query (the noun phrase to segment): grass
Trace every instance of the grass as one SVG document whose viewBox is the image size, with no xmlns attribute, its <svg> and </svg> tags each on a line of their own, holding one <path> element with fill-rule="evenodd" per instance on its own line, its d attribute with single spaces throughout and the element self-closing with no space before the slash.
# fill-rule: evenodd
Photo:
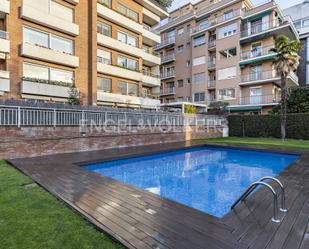
<svg viewBox="0 0 309 249">
<path fill-rule="evenodd" d="M 284 141 L 280 139 L 266 138 L 246 138 L 232 137 L 229 137 L 225 138 L 221 138 L 199 139 L 194 141 L 199 141 L 212 143 L 225 144 L 231 145 L 252 146 L 259 146 L 271 148 L 277 148 L 275 149 L 281 148 L 301 150 L 309 150 L 309 140 L 302 140 L 288 139 Z"/>
<path fill-rule="evenodd" d="M 32 182 L 33 181 L 3 161 L 0 161 L 0 240 L 1 248 L 12 249 L 60 249 L 99 249 L 103 248 L 108 249 L 124 248 L 105 235 L 96 230 L 90 223 L 85 220 L 77 213 L 68 207 L 42 188 Z"/>
</svg>

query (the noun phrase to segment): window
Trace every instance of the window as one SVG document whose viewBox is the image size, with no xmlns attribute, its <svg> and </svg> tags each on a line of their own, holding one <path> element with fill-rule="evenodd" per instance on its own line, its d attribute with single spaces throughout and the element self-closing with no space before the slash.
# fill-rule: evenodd
<svg viewBox="0 0 309 249">
<path fill-rule="evenodd" d="M 40 31 L 41 30 L 33 29 L 28 27 L 24 27 L 23 30 L 24 42 L 34 45 L 35 45 L 51 49 L 57 51 L 69 54 L 73 54 L 73 41 L 56 35 Z"/>
<path fill-rule="evenodd" d="M 179 47 L 178 45 L 178 53 L 183 53 L 184 51 L 184 45 L 180 45 Z"/>
<path fill-rule="evenodd" d="M 124 32 L 118 31 L 117 33 L 117 37 L 118 41 L 122 42 L 135 47 L 138 47 L 138 41 L 137 37 L 131 35 Z"/>
<path fill-rule="evenodd" d="M 23 76 L 29 78 L 44 80 L 48 81 L 52 81 L 69 83 L 73 84 L 74 82 L 74 74 L 72 71 L 62 70 L 50 67 L 46 67 L 44 66 L 26 63 L 24 63 L 23 66 Z"/>
<path fill-rule="evenodd" d="M 298 20 L 294 22 L 295 27 L 298 29 L 300 29 L 302 26 L 302 21 L 300 20 Z"/>
<path fill-rule="evenodd" d="M 181 80 L 176 81 L 178 82 L 178 86 L 179 88 L 183 87 L 184 82 L 185 81 Z"/>
<path fill-rule="evenodd" d="M 106 78 L 98 77 L 97 80 L 97 90 L 99 91 L 108 92 L 112 92 L 112 80 L 108 78 Z"/>
<path fill-rule="evenodd" d="M 137 96 L 138 96 L 138 85 L 134 83 L 131 83 L 123 81 L 118 81 L 118 92 L 124 95 Z"/>
<path fill-rule="evenodd" d="M 180 102 L 184 101 L 183 100 L 183 97 L 178 97 L 177 101 Z"/>
<path fill-rule="evenodd" d="M 198 92 L 200 93 L 195 93 L 194 96 L 194 102 L 201 102 L 205 101 L 205 92 Z"/>
<path fill-rule="evenodd" d="M 97 32 L 103 35 L 111 37 L 112 33 L 112 32 L 111 29 L 112 31 L 111 25 L 106 24 L 104 23 L 100 23 L 100 21 L 97 25 Z"/>
<path fill-rule="evenodd" d="M 263 26 L 263 20 L 264 19 L 261 18 L 251 21 L 251 34 L 254 34 L 259 33 L 263 31 L 263 27 L 264 28 L 267 28 L 268 24 L 269 23 L 264 24 L 264 27 Z"/>
<path fill-rule="evenodd" d="M 99 0 L 98 2 L 110 8 L 111 6 L 111 0 Z"/>
<path fill-rule="evenodd" d="M 191 63 L 190 59 L 189 61 L 188 59 L 186 62 L 187 67 L 190 67 Z"/>
<path fill-rule="evenodd" d="M 191 83 L 191 79 L 189 78 L 187 78 L 187 83 L 190 84 Z"/>
<path fill-rule="evenodd" d="M 206 57 L 204 56 L 200 56 L 202 57 L 197 57 L 193 59 L 193 66 L 201 65 L 206 63 Z"/>
<path fill-rule="evenodd" d="M 254 65 L 256 66 L 251 66 L 250 71 L 250 79 L 251 81 L 262 80 L 262 65 Z"/>
<path fill-rule="evenodd" d="M 260 43 L 254 43 L 256 44 L 252 44 L 251 55 L 253 57 L 257 57 L 262 55 L 262 44 Z"/>
<path fill-rule="evenodd" d="M 236 77 L 237 69 L 236 67 L 231 67 L 227 68 L 218 70 L 218 80 L 222 80 L 235 78 Z"/>
<path fill-rule="evenodd" d="M 111 52 L 99 49 L 97 52 L 97 61 L 100 63 L 107 64 L 111 64 L 112 61 L 111 60 L 112 55 Z"/>
<path fill-rule="evenodd" d="M 309 25 L 309 19 L 304 19 L 302 22 L 302 26 L 305 27 Z"/>
<path fill-rule="evenodd" d="M 204 44 L 205 44 L 206 40 L 205 35 L 200 36 L 196 37 L 193 39 L 193 43 L 194 47 L 200 46 Z"/>
<path fill-rule="evenodd" d="M 219 28 L 218 33 L 218 39 L 221 39 L 226 37 L 231 36 L 237 33 L 237 23 L 235 23 L 221 28 Z"/>
<path fill-rule="evenodd" d="M 184 33 L 184 28 L 180 28 L 180 30 L 179 28 L 177 32 L 178 34 L 179 35 L 185 34 Z"/>
<path fill-rule="evenodd" d="M 203 30 L 208 28 L 209 26 L 208 20 L 206 21 L 205 21 L 199 24 L 199 30 Z"/>
<path fill-rule="evenodd" d="M 220 51 L 221 58 L 229 58 L 233 57 L 237 55 L 237 50 L 235 46 L 234 48 L 224 49 L 226 50 Z"/>
<path fill-rule="evenodd" d="M 122 56 L 118 56 L 118 60 L 117 63 L 119 66 L 134 70 L 137 70 L 138 68 L 138 64 L 137 60 L 135 60 Z"/>
<path fill-rule="evenodd" d="M 139 17 L 137 12 L 134 11 L 121 4 L 118 4 L 117 9 L 118 12 L 137 22 L 139 21 Z"/>
<path fill-rule="evenodd" d="M 219 100 L 223 100 L 234 99 L 235 97 L 235 89 L 220 89 L 218 92 L 218 94 Z"/>
<path fill-rule="evenodd" d="M 230 19 L 234 17 L 233 12 L 233 10 L 231 10 L 224 13 L 224 20 L 226 20 Z"/>
<path fill-rule="evenodd" d="M 205 71 L 204 73 L 200 73 L 196 74 L 193 75 L 193 83 L 196 84 L 204 84 L 205 82 Z"/>
</svg>

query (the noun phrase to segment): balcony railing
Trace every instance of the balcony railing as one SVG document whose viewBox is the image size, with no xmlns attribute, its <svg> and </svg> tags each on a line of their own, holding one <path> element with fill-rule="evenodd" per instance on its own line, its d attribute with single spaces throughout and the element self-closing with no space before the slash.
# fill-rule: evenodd
<svg viewBox="0 0 309 249">
<path fill-rule="evenodd" d="M 5 31 L 0 30 L 0 39 L 4 39 L 8 40 L 9 38 L 9 33 Z"/>
<path fill-rule="evenodd" d="M 160 95 L 164 95 L 175 94 L 175 87 L 168 87 L 164 89 L 161 89 L 160 91 Z"/>
<path fill-rule="evenodd" d="M 195 33 L 206 30 L 211 27 L 229 20 L 242 15 L 242 10 L 240 9 L 238 9 L 233 11 L 222 15 L 218 17 L 209 19 L 208 24 L 204 24 L 199 26 L 195 28 L 193 33 Z"/>
<path fill-rule="evenodd" d="M 277 95 L 265 95 L 251 96 L 241 97 L 238 104 L 241 105 L 262 105 L 273 104 L 277 104 L 280 102 L 280 98 L 279 94 Z"/>
<path fill-rule="evenodd" d="M 165 79 L 175 77 L 175 71 L 167 71 L 169 72 L 165 72 L 161 74 L 161 79 Z"/>
<path fill-rule="evenodd" d="M 162 48 L 166 46 L 168 46 L 175 43 L 176 42 L 176 38 L 177 37 L 173 36 L 171 37 L 170 37 L 162 41 L 161 42 L 161 43 L 155 46 L 154 49 L 158 49 Z"/>
<path fill-rule="evenodd" d="M 169 54 L 162 57 L 161 58 L 161 63 L 164 63 L 175 60 L 176 58 L 176 57 L 174 53 L 173 54 Z"/>
<path fill-rule="evenodd" d="M 241 81 L 242 83 L 247 82 L 251 82 L 267 80 L 277 78 L 279 77 L 277 73 L 278 72 L 271 70 L 273 71 L 263 71 L 259 72 L 251 73 L 247 75 L 242 75 L 241 77 Z"/>
<path fill-rule="evenodd" d="M 208 44 L 208 48 L 212 48 L 216 46 L 216 40 L 209 40 Z"/>
<path fill-rule="evenodd" d="M 257 34 L 274 29 L 275 28 L 286 24 L 290 21 L 287 20 L 281 21 L 279 19 L 275 19 L 267 22 L 263 22 L 251 25 L 248 24 L 250 23 L 247 23 L 241 32 L 241 36 L 242 38 Z"/>
<path fill-rule="evenodd" d="M 160 78 L 160 76 L 155 74 L 148 71 L 142 70 L 142 74 L 147 76 L 156 78 Z"/>
<path fill-rule="evenodd" d="M 216 86 L 216 80 L 212 79 L 209 79 L 207 86 L 208 84 L 208 88 L 215 88 Z"/>
<path fill-rule="evenodd" d="M 97 2 L 109 8 L 111 8 L 111 0 L 97 0 Z"/>
<path fill-rule="evenodd" d="M 210 58 L 208 62 L 208 68 L 212 68 L 216 66 L 216 59 L 214 58 Z"/>
<path fill-rule="evenodd" d="M 241 60 L 245 60 L 254 58 L 268 55 L 273 54 L 274 54 L 274 52 L 270 51 L 273 47 L 274 46 L 269 46 L 267 47 L 261 47 L 241 52 Z"/>
</svg>

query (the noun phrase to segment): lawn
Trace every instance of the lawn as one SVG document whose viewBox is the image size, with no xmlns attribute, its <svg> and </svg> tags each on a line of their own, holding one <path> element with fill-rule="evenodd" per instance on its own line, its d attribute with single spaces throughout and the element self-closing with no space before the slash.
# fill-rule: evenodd
<svg viewBox="0 0 309 249">
<path fill-rule="evenodd" d="M 124 248 L 105 235 L 96 230 L 90 223 L 85 220 L 77 213 L 58 200 L 42 188 L 33 183 L 33 181 L 3 161 L 0 161 L 0 248 L 11 249 L 72 249 L 98 249 L 102 248 L 109 249 Z"/>
<path fill-rule="evenodd" d="M 301 150 L 309 150 L 309 140 L 300 140 L 288 139 L 283 142 L 281 139 L 265 138 L 246 138 L 232 137 L 229 137 L 225 138 L 218 138 L 202 139 L 196 140 L 194 141 L 199 141 L 213 143 L 232 145 L 251 146 L 259 146 L 271 148 L 277 148 L 275 149 L 281 148 Z"/>
</svg>

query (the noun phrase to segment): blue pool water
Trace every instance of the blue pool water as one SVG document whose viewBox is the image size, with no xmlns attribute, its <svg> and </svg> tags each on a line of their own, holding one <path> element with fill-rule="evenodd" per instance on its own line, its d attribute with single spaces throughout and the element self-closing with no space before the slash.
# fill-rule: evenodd
<svg viewBox="0 0 309 249">
<path fill-rule="evenodd" d="M 298 155 L 280 154 L 243 150 L 204 146 L 193 148 L 132 158 L 128 159 L 95 164 L 85 166 L 84 168 L 115 179 L 127 184 L 146 190 L 205 212 L 218 217 L 224 216 L 229 210 L 234 201 L 240 196 L 251 183 L 264 176 L 274 176 L 296 160 L 298 159 Z"/>
</svg>

